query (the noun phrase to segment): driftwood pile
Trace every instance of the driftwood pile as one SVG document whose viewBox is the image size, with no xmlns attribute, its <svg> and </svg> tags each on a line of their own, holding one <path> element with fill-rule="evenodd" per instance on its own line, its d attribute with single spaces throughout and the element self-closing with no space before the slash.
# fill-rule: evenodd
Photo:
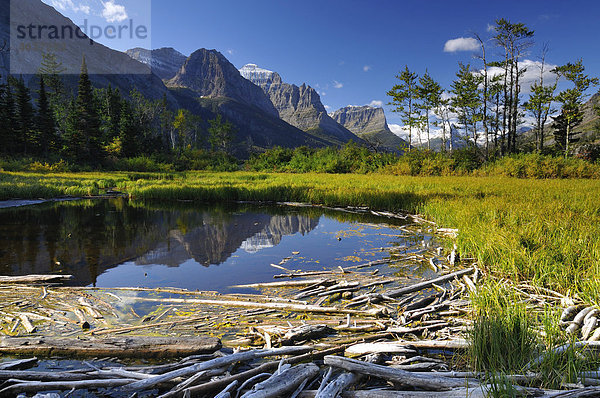
<svg viewBox="0 0 600 398">
<path fill-rule="evenodd" d="M 464 332 L 470 325 L 467 293 L 476 289 L 481 276 L 475 264 L 463 259 L 458 270 L 459 258 L 455 248 L 446 257 L 440 249 L 416 240 L 413 246 L 382 248 L 390 253 L 390 258 L 329 270 L 304 272 L 285 268 L 286 259 L 272 266 L 283 271 L 273 282 L 239 285 L 235 289 L 255 289 L 253 293 L 223 294 L 175 289 L 115 288 L 70 288 L 51 285 L 45 276 L 35 276 L 26 281 L 31 285 L 14 285 L 21 280 L 0 280 L 0 325 L 5 336 L 0 341 L 0 352 L 4 355 L 85 358 L 76 369 L 61 371 L 43 369 L 35 357 L 0 363 L 0 396 L 27 396 L 47 392 L 94 391 L 98 396 L 224 397 L 485 397 L 489 389 L 480 376 L 465 369 L 463 352 L 468 347 Z M 528 396 L 569 397 L 600 396 L 600 388 L 595 386 L 559 392 L 520 387 L 528 384 L 532 375 L 513 377 L 516 390 Z M 512 287 L 531 305 L 564 303 L 566 298 L 552 291 L 542 291 L 526 284 Z M 590 325 L 600 319 L 597 311 L 577 307 L 564 312 L 565 327 Z M 409 281 L 399 271 L 416 265 L 436 274 L 430 278 Z M 445 235 L 456 236 L 456 230 L 442 230 Z M 145 359 L 145 363 L 131 363 L 135 357 Z"/>
</svg>

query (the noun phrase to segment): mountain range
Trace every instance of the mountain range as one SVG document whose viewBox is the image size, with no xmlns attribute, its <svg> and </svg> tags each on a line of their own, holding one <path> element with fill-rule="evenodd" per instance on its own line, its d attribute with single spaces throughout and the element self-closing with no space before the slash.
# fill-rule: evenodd
<svg viewBox="0 0 600 398">
<path fill-rule="evenodd" d="M 389 127 L 383 109 L 378 107 L 364 106 L 348 106 L 334 112 L 331 116 L 337 122 L 359 136 L 373 147 L 394 151 L 398 151 L 409 146 L 407 142 L 392 132 Z"/>
<path fill-rule="evenodd" d="M 274 146 L 295 147 L 304 145 L 315 147 L 344 144 L 350 141 L 365 144 L 377 141 L 377 146 L 394 149 L 404 143 L 388 129 L 382 109 L 364 108 L 344 112 L 353 116 L 337 120 L 341 111 L 329 116 L 316 90 L 307 84 L 297 85 L 284 82 L 278 73 L 249 64 L 239 70 L 222 54 L 216 50 L 200 49 L 187 56 L 172 48 L 149 49 L 135 48 L 125 53 L 111 49 L 99 43 L 91 43 L 88 38 L 72 38 L 66 42 L 67 48 L 56 52 L 57 59 L 65 70 L 64 81 L 74 93 L 82 60 L 85 56 L 92 83 L 98 88 L 115 87 L 126 96 L 135 89 L 148 99 L 167 99 L 168 106 L 174 109 L 185 108 L 200 116 L 202 129 L 206 130 L 209 120 L 221 114 L 233 124 L 237 132 L 234 152 L 240 155 Z M 9 0 L 0 0 L 4 4 L 0 9 L 0 44 L 10 42 L 11 18 L 16 15 L 34 25 L 63 26 L 77 29 L 73 22 L 40 0 L 23 0 L 9 4 Z M 19 61 L 12 69 L 27 69 L 23 77 L 34 93 L 37 86 L 36 74 L 43 60 L 44 45 L 27 52 L 14 49 L 9 54 L 4 50 L 0 55 L 0 75 L 6 77 L 10 72 L 11 62 Z"/>
</svg>

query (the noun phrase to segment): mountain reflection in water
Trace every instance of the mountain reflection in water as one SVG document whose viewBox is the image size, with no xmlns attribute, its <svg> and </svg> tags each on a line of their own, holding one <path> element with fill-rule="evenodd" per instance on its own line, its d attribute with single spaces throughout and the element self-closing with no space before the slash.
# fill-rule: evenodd
<svg viewBox="0 0 600 398">
<path fill-rule="evenodd" d="M 238 204 L 211 205 L 188 202 L 136 202 L 121 198 L 48 202 L 37 205 L 0 209 L 0 275 L 51 274 L 58 273 L 74 275 L 71 285 L 107 287 L 166 287 L 233 292 L 232 285 L 267 281 L 283 271 L 269 266 L 287 259 L 283 266 L 290 270 L 311 271 L 336 268 L 360 261 L 370 261 L 388 257 L 389 253 L 379 248 L 403 245 L 409 240 L 420 242 L 428 236 L 408 235 L 388 224 L 406 224 L 401 220 L 389 220 L 367 215 L 309 207 Z"/>
<path fill-rule="evenodd" d="M 208 206 L 183 204 L 153 205 L 144 205 L 132 203 L 125 199 L 83 200 L 68 202 L 55 202 L 32 206 L 0 210 L 0 275 L 15 275 L 61 273 L 74 275 L 73 285 L 95 285 L 99 275 L 128 260 L 138 265 L 156 264 L 175 268 L 191 259 L 197 263 L 205 266 L 222 264 L 241 247 L 248 252 L 255 253 L 261 249 L 278 245 L 284 236 L 299 233 L 303 235 L 313 230 L 319 223 L 319 215 L 307 215 L 270 208 L 246 206 Z"/>
</svg>

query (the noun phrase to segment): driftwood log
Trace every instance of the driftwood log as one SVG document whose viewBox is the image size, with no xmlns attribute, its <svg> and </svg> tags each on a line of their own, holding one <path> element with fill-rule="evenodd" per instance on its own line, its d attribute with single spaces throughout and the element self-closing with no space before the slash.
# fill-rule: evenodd
<svg viewBox="0 0 600 398">
<path fill-rule="evenodd" d="M 130 379 L 101 379 L 99 380 L 62 381 L 46 382 L 28 382 L 15 384 L 0 390 L 0 396 L 16 396 L 21 393 L 31 393 L 43 391 L 82 389 L 109 388 L 120 387 L 136 380 Z"/>
<path fill-rule="evenodd" d="M 453 340 L 427 340 L 405 341 L 384 342 L 370 343 L 361 343 L 350 346 L 346 349 L 346 353 L 354 355 L 360 355 L 372 353 L 408 354 L 414 354 L 416 353 L 415 349 L 457 350 L 463 350 L 468 348 L 468 341 L 461 339 L 455 339 Z"/>
<path fill-rule="evenodd" d="M 71 275 L 26 275 L 24 276 L 0 276 L 0 284 L 14 284 L 37 283 L 48 283 L 68 281 L 74 277 Z"/>
<path fill-rule="evenodd" d="M 88 340 L 44 337 L 32 338 L 2 337 L 0 341 L 0 354 L 33 355 L 41 356 L 92 357 L 146 358 L 163 358 L 215 352 L 221 348 L 221 343 L 219 339 L 212 337 L 187 337 L 183 338 L 173 337 L 144 337 L 130 336 L 132 337 L 92 339 Z"/>
<path fill-rule="evenodd" d="M 391 368 L 384 366 L 346 358 L 337 356 L 326 356 L 324 359 L 325 364 L 363 375 L 373 376 L 404 385 L 419 388 L 430 391 L 446 391 L 454 388 L 465 387 L 465 381 L 457 379 L 436 376 L 435 374 L 427 375 L 415 375 L 410 372 Z"/>
<path fill-rule="evenodd" d="M 133 391 L 145 390 L 153 387 L 160 383 L 169 381 L 179 377 L 189 376 L 202 371 L 214 368 L 219 368 L 239 362 L 243 362 L 259 358 L 282 355 L 302 354 L 311 351 L 312 347 L 302 346 L 292 346 L 275 349 L 265 350 L 253 350 L 240 352 L 230 355 L 218 358 L 155 376 L 151 378 L 135 382 L 123 387 L 124 390 Z"/>
<path fill-rule="evenodd" d="M 274 375 L 265 381 L 257 384 L 248 392 L 241 397 L 243 398 L 274 398 L 288 396 L 298 388 L 305 380 L 309 380 L 315 377 L 319 372 L 319 368 L 315 364 L 310 363 L 294 366 L 280 373 Z"/>
</svg>

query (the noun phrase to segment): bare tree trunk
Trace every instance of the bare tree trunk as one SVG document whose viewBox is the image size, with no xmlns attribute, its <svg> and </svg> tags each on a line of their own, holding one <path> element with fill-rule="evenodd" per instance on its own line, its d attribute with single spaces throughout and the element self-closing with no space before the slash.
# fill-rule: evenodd
<svg viewBox="0 0 600 398">
<path fill-rule="evenodd" d="M 489 159 L 489 132 L 487 118 L 488 89 L 488 83 L 489 85 L 488 77 L 488 73 L 486 56 L 485 43 L 477 33 L 475 36 L 480 43 L 482 54 L 482 59 L 484 68 L 483 97 L 483 109 L 482 122 L 483 122 L 486 146 L 486 160 Z"/>
</svg>

